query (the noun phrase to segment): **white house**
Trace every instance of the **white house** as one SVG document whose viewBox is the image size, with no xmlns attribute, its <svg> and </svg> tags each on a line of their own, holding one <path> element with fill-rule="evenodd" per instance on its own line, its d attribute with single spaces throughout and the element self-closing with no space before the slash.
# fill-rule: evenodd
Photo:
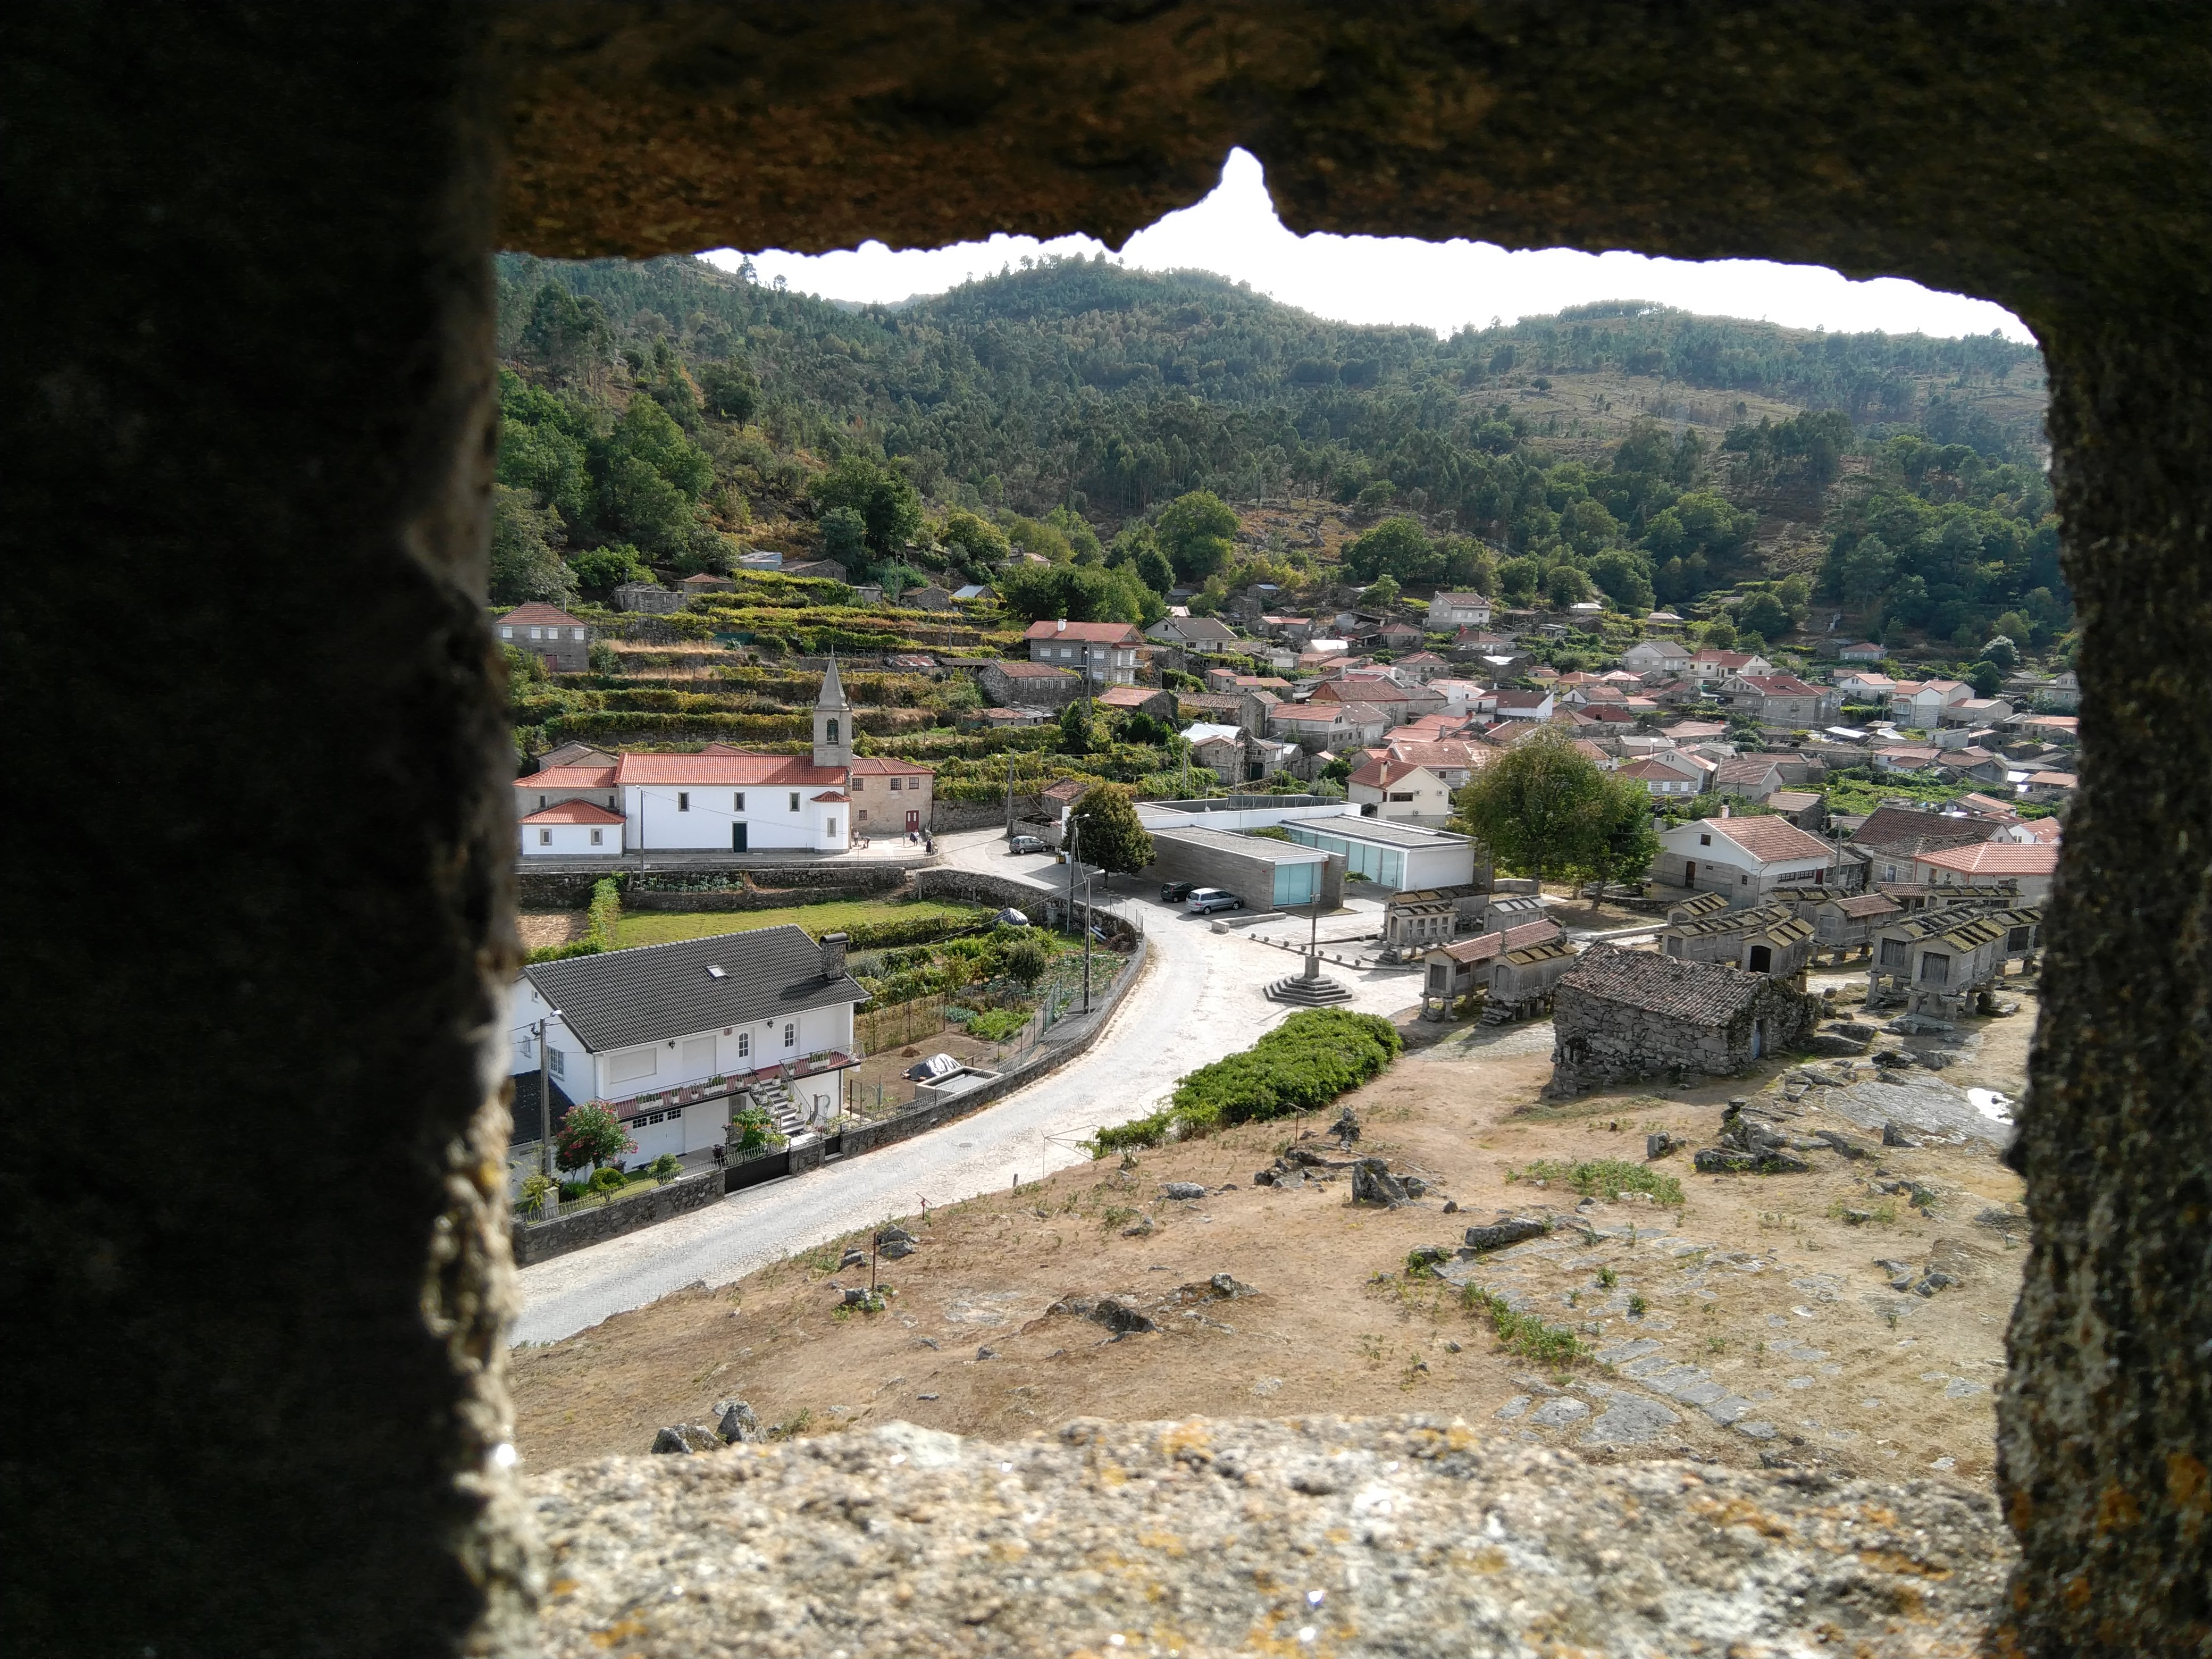
<svg viewBox="0 0 2212 1659">
<path fill-rule="evenodd" d="M 1549 690 L 1527 691 L 1501 689 L 1494 693 L 1494 712 L 1500 720 L 1520 720 L 1536 721 L 1548 720 L 1555 711 L 1555 698 Z"/>
<path fill-rule="evenodd" d="M 1622 653 L 1621 662 L 1624 669 L 1641 678 L 1656 675 L 1677 676 L 1687 670 L 1692 659 L 1689 649 L 1678 641 L 1664 638 L 1641 640 Z"/>
<path fill-rule="evenodd" d="M 1956 680 L 1933 679 L 1923 682 L 1896 681 L 1890 694 L 1891 717 L 1905 726 L 1931 730 L 1940 723 L 1942 711 L 1953 704 L 1964 702 L 1973 696 L 1972 688 Z"/>
<path fill-rule="evenodd" d="M 1656 800 L 1693 798 L 1703 791 L 1705 776 L 1684 767 L 1668 763 L 1654 755 L 1622 763 L 1616 769 L 1617 775 L 1641 785 Z"/>
<path fill-rule="evenodd" d="M 703 1150 L 724 1141 L 732 1096 L 775 1078 L 809 1122 L 825 1122 L 842 1109 L 845 1072 L 859 1063 L 854 1039 L 853 1008 L 868 994 L 845 970 L 843 933 L 817 941 L 795 925 L 784 926 L 529 965 L 515 985 L 510 1017 L 510 1073 L 545 1071 L 559 1096 L 610 1105 L 637 1146 L 625 1163 Z"/>
<path fill-rule="evenodd" d="M 1433 629 L 1468 626 L 1486 628 L 1492 617 L 1492 602 L 1486 597 L 1475 593 L 1440 592 L 1434 595 L 1430 603 L 1427 618 L 1428 626 Z"/>
<path fill-rule="evenodd" d="M 577 857 L 614 856 L 622 851 L 623 819 L 622 814 L 586 799 L 568 799 L 520 817 L 519 827 L 520 849 L 523 854 Z"/>
<path fill-rule="evenodd" d="M 1474 844 L 1468 836 L 1421 825 L 1348 815 L 1285 822 L 1281 825 L 1294 842 L 1346 857 L 1347 878 L 1361 878 L 1384 890 L 1402 891 L 1467 885 L 1474 879 Z"/>
<path fill-rule="evenodd" d="M 1081 673 L 1094 685 L 1134 684 L 1138 653 L 1145 640 L 1134 625 L 1126 623 L 1088 623 L 1056 619 L 1033 623 L 1024 635 L 1033 662 L 1049 664 Z"/>
<path fill-rule="evenodd" d="M 1425 766 L 1387 757 L 1370 759 L 1351 774 L 1346 782 L 1346 799 L 1366 817 L 1419 823 L 1443 824 L 1452 815 L 1451 788 L 1445 780 Z"/>
<path fill-rule="evenodd" d="M 1778 815 L 1695 819 L 1661 833 L 1662 852 L 1654 866 L 1655 878 L 1668 884 L 1717 892 L 1734 904 L 1753 903 L 1778 885 L 1792 883 L 1821 883 L 1837 864 L 1835 849 Z"/>
</svg>

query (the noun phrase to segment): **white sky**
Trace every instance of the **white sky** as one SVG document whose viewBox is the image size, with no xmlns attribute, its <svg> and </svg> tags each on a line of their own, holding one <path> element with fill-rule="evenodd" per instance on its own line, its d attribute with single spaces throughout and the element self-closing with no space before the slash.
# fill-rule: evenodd
<svg viewBox="0 0 2212 1659">
<path fill-rule="evenodd" d="M 1796 327 L 1953 336 L 1996 331 L 2025 343 L 2033 337 L 2021 322 L 1997 304 L 1927 289 L 1899 277 L 1854 282 L 1827 268 L 1748 260 L 1687 262 L 1618 252 L 1595 255 L 1563 248 L 1522 252 L 1459 239 L 1439 244 L 1412 239 L 1291 234 L 1275 216 L 1257 159 L 1240 149 L 1231 153 L 1218 187 L 1197 205 L 1171 213 L 1134 235 L 1119 256 L 1127 265 L 1151 270 L 1200 269 L 1250 283 L 1255 289 L 1323 317 L 1358 324 L 1420 324 L 1443 334 L 1600 300 L 1646 300 L 1705 314 L 1760 319 Z M 1040 241 L 1002 234 L 934 250 L 893 252 L 879 242 L 814 257 L 771 250 L 751 256 L 763 283 L 781 275 L 793 289 L 830 299 L 890 301 L 945 290 L 1040 252 L 1096 254 L 1104 245 L 1083 235 Z M 742 255 L 725 249 L 703 257 L 733 270 Z"/>
</svg>

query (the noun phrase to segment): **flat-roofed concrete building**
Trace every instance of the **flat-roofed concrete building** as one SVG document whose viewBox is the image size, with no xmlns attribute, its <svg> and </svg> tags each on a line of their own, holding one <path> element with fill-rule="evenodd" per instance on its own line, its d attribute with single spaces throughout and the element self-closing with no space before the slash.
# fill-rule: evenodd
<svg viewBox="0 0 2212 1659">
<path fill-rule="evenodd" d="M 1152 830 L 1155 862 L 1142 875 L 1162 882 L 1186 882 L 1233 892 L 1250 912 L 1304 908 L 1319 899 L 1323 910 L 1334 910 L 1341 905 L 1345 864 L 1342 857 L 1278 840 L 1201 827 Z"/>
</svg>

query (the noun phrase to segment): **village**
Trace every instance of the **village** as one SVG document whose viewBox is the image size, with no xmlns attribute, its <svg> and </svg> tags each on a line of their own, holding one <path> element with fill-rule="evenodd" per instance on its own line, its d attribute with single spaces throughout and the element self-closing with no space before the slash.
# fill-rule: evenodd
<svg viewBox="0 0 2212 1659">
<path fill-rule="evenodd" d="M 1868 1005 L 1936 1022 L 1971 1013 L 2008 963 L 2033 957 L 2073 781 L 2075 676 L 2015 668 L 1985 696 L 1963 677 L 1908 673 L 1875 643 L 1831 635 L 1809 646 L 1741 651 L 1686 642 L 1701 629 L 1667 611 L 1626 617 L 1595 599 L 1537 611 L 1455 591 L 1320 614 L 1291 614 L 1262 586 L 1200 616 L 1179 601 L 1153 626 L 1051 619 L 1009 627 L 988 588 L 926 586 L 897 596 L 846 589 L 855 614 L 837 630 L 962 641 L 932 650 L 828 653 L 781 665 L 805 700 L 811 744 L 604 748 L 569 740 L 531 757 L 515 781 L 518 870 L 528 890 L 585 895 L 611 876 L 648 906 L 671 884 L 733 929 L 764 890 L 911 896 L 945 834 L 992 828 L 1010 848 L 1052 862 L 1094 789 L 1130 795 L 1148 837 L 1144 862 L 1099 865 L 1178 897 L 1202 890 L 1234 911 L 1215 924 L 1267 938 L 1271 917 L 1352 917 L 1376 963 L 1418 969 L 1420 1016 L 1498 1022 L 1550 1013 L 1563 988 L 1574 1012 L 1560 1035 L 1560 1085 L 1687 1066 L 1718 1074 L 1801 1042 L 1810 1027 L 1786 1005 L 1724 988 L 1705 997 L 1731 1032 L 1716 1048 L 1637 1030 L 1660 984 L 1753 977 L 1802 988 L 1808 964 L 1865 962 Z M 902 990 L 823 969 L 820 994 L 732 1009 L 761 975 L 748 958 L 785 948 L 763 932 L 712 933 L 719 1003 L 698 1018 L 670 1009 L 663 952 L 590 962 L 562 939 L 526 969 L 512 1054 L 523 1094 L 544 1082 L 554 1119 L 578 1101 L 602 1102 L 640 1149 L 635 1163 L 720 1153 L 753 1095 L 767 1096 L 781 1133 L 821 1134 L 848 1115 L 848 1078 L 866 1059 L 854 1022 L 896 1006 Z M 1573 935 L 1547 913 L 1565 897 L 1498 869 L 1454 804 L 1483 769 L 1544 733 L 1649 794 L 1657 852 L 1635 880 L 1604 886 Z M 719 658 L 757 678 L 763 653 L 715 612 L 753 576 L 692 577 L 688 593 L 633 584 L 599 623 L 537 603 L 498 616 L 500 640 L 554 676 L 585 678 L 594 653 L 648 675 L 672 659 Z M 1180 757 L 1176 769 L 1117 786 L 1101 764 L 1132 738 Z M 859 702 L 852 687 L 910 696 L 917 682 L 954 713 L 911 736 L 910 704 Z M 1277 1000 L 1329 1001 L 1317 950 Z M 518 1114 L 518 1170 L 550 1141 L 537 1113 Z M 590 976 L 625 1016 L 597 1027 L 581 1009 Z M 1018 892 L 972 890 L 972 905 L 1018 911 Z M 1974 665 L 1986 674 L 2014 652 L 2001 639 Z M 1622 963 L 1614 939 L 1662 961 Z M 817 562 L 781 580 L 834 580 Z M 900 1048 L 934 1035 L 903 1021 Z"/>
</svg>

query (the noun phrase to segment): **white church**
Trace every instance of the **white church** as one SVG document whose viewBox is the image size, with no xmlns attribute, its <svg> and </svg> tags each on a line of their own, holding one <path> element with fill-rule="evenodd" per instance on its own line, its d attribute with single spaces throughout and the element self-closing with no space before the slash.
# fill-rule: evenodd
<svg viewBox="0 0 2212 1659">
<path fill-rule="evenodd" d="M 813 745 L 809 757 L 745 751 L 715 744 L 697 753 L 625 752 L 597 763 L 558 765 L 515 780 L 519 851 L 524 857 L 605 858 L 626 852 L 848 852 L 857 838 L 919 832 L 929 828 L 933 769 L 891 757 L 854 757 L 851 713 L 834 658 L 827 668 L 813 714 Z"/>
</svg>

